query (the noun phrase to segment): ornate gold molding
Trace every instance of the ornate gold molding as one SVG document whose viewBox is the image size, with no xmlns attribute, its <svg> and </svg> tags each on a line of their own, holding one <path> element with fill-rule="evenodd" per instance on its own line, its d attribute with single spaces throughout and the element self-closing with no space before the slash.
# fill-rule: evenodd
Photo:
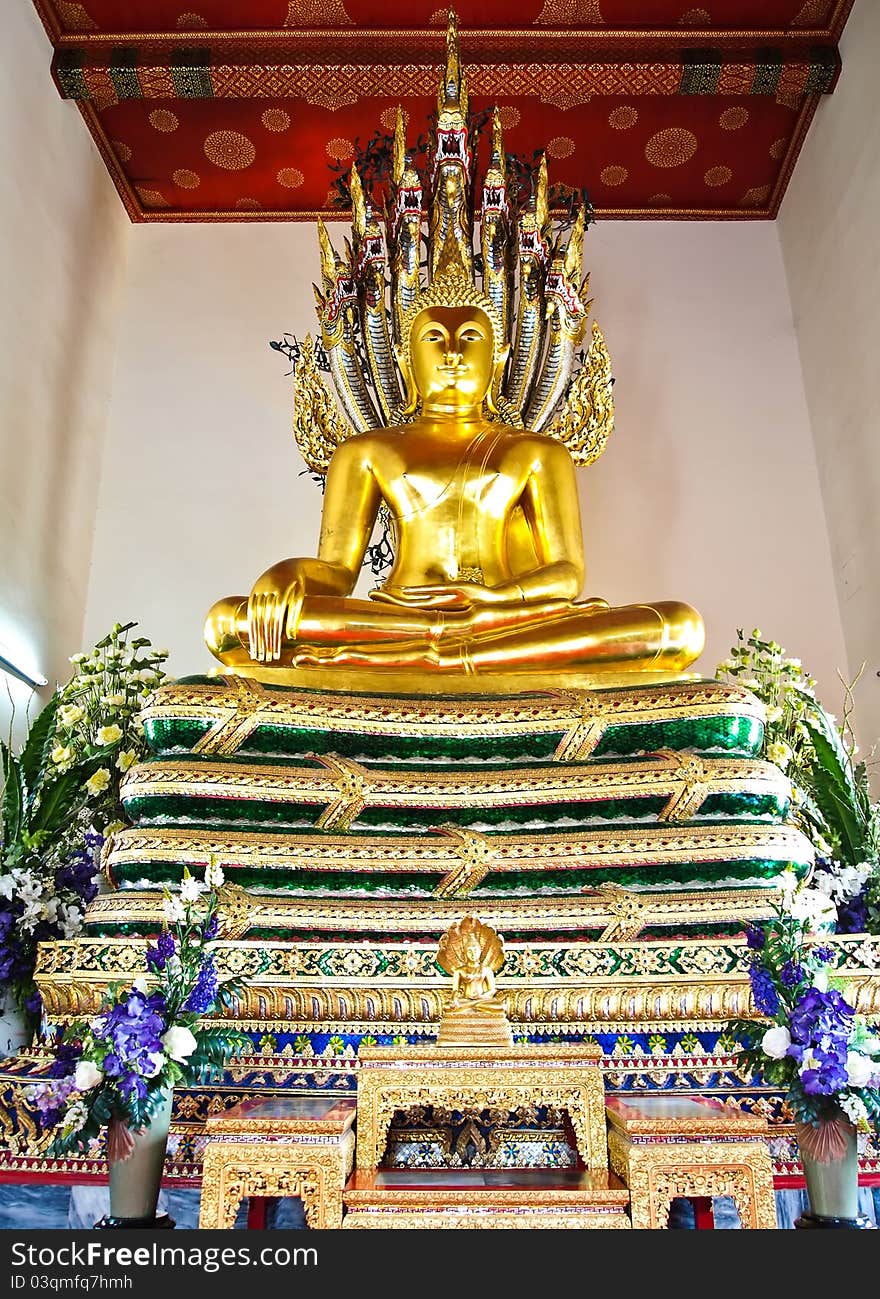
<svg viewBox="0 0 880 1299">
<path fill-rule="evenodd" d="M 162 685 L 150 698 L 141 713 L 144 722 L 200 721 L 211 728 L 193 752 L 228 755 L 235 753 L 258 725 L 343 732 L 350 735 L 405 737 L 416 727 L 420 736 L 454 738 L 543 734 L 553 730 L 573 733 L 596 720 L 603 722 L 596 741 L 608 724 L 622 725 L 689 719 L 699 716 L 739 716 L 764 721 L 764 705 L 744 687 L 696 678 L 638 687 L 567 692 L 545 689 L 523 694 L 522 685 L 514 697 L 409 697 L 393 694 L 352 695 L 341 691 L 278 689 L 244 677 L 225 676 L 212 683 Z M 580 740 L 573 748 L 579 757 L 589 756 Z"/>
<path fill-rule="evenodd" d="M 397 873 L 426 876 L 425 889 L 434 889 L 430 876 L 445 876 L 461 867 L 461 843 L 447 835 L 415 834 L 345 836 L 319 832 L 291 834 L 214 829 L 146 827 L 124 830 L 115 835 L 107 861 L 112 875 L 118 867 L 157 864 L 204 867 L 212 856 L 234 881 L 236 868 L 259 870 L 267 868 L 325 874 L 329 883 L 336 871 L 390 877 Z M 808 865 L 813 861 L 813 848 L 801 832 L 791 825 L 694 824 L 684 826 L 634 827 L 530 833 L 499 832 L 488 835 L 493 876 L 532 870 L 548 871 L 662 865 L 698 865 L 756 859 Z M 646 871 L 639 893 L 651 892 L 650 872 Z"/>
<path fill-rule="evenodd" d="M 674 930 L 771 918 L 777 891 L 770 889 L 711 890 L 686 892 L 664 891 L 642 894 L 610 884 L 593 892 L 551 897 L 480 898 L 480 915 L 501 933 L 553 933 L 556 944 L 593 928 L 604 931 L 600 942 L 608 944 L 629 940 L 647 926 Z M 321 933 L 386 935 L 439 934 L 462 915 L 461 902 L 454 898 L 410 898 L 404 906 L 389 907 L 387 899 L 375 898 L 274 895 L 242 889 L 247 904 L 247 929 L 296 931 L 320 939 Z M 98 895 L 87 907 L 87 925 L 109 929 L 119 924 L 160 928 L 164 917 L 160 893 L 125 888 Z"/>
<path fill-rule="evenodd" d="M 540 766 L 511 764 L 502 771 L 455 767 L 433 770 L 364 765 L 332 755 L 323 756 L 318 766 L 248 764 L 177 758 L 154 760 L 131 769 L 123 779 L 122 794 L 124 801 L 169 797 L 218 798 L 323 807 L 317 829 L 344 833 L 365 807 L 397 809 L 437 809 L 438 813 L 461 808 L 537 807 L 566 802 L 588 805 L 601 800 L 662 796 L 669 800 L 658 819 L 677 823 L 694 816 L 709 793 L 769 794 L 785 802 L 790 796 L 790 783 L 779 769 L 763 761 L 735 757 L 715 759 L 668 751 L 638 760 L 581 764 L 570 759 Z"/>
</svg>

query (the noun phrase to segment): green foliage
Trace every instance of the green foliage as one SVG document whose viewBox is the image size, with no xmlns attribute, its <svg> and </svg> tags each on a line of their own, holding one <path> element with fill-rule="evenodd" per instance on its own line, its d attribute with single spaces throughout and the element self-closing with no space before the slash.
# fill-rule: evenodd
<svg viewBox="0 0 880 1299">
<path fill-rule="evenodd" d="M 59 886 L 58 869 L 77 855 L 96 853 L 100 838 L 125 822 L 120 790 L 122 775 L 144 752 L 145 742 L 138 716 L 146 696 L 161 682 L 166 651 L 153 650 L 145 637 L 128 638 L 135 624 L 117 624 L 90 652 L 73 655 L 74 673 L 66 684 L 58 688 L 31 724 L 19 754 L 0 740 L 0 904 L 15 917 L 14 948 L 4 953 L 13 993 L 21 1007 L 33 1014 L 37 931 L 44 937 L 72 937 L 81 925 L 88 871 L 74 878 L 68 871 Z"/>
<path fill-rule="evenodd" d="M 778 642 L 764 639 L 757 628 L 747 638 L 740 629 L 730 657 L 719 665 L 715 676 L 745 685 L 766 705 L 766 718 L 763 756 L 784 770 L 792 782 L 792 818 L 816 846 L 817 855 L 839 882 L 848 869 L 845 885 L 832 886 L 831 894 L 840 902 L 849 899 L 867 880 L 868 898 L 876 903 L 868 911 L 868 929 L 880 932 L 880 807 L 871 797 L 868 762 L 855 760 L 858 750 L 851 724 L 854 683 L 843 683 L 844 709 L 840 726 L 815 697 L 815 683 L 797 659 L 788 658 Z"/>
</svg>

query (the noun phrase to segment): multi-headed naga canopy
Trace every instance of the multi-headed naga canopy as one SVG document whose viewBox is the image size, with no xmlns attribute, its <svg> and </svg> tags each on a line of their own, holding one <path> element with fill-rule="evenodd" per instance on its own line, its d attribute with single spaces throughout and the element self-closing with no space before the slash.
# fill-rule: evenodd
<svg viewBox="0 0 880 1299">
<path fill-rule="evenodd" d="M 352 240 L 342 257 L 334 248 L 324 223 L 318 222 L 322 284 L 315 292 L 322 339 L 341 411 L 335 406 L 318 373 L 315 343 L 308 337 L 294 369 L 294 433 L 309 468 L 323 474 L 337 445 L 355 433 L 408 420 L 404 374 L 409 358 L 409 326 L 422 305 L 476 305 L 492 320 L 497 358 L 508 346 L 510 354 L 495 405 L 504 421 L 555 437 L 566 445 L 577 465 L 589 464 L 601 454 L 613 426 L 611 361 L 596 321 L 585 362 L 575 374 L 575 362 L 585 335 L 591 301 L 585 300 L 590 276 L 580 282 L 586 214 L 582 207 L 567 240 L 554 232 L 549 210 L 546 160 L 542 160 L 531 199 L 517 215 L 511 198 L 499 114 L 494 114 L 489 165 L 479 191 L 481 284 L 477 284 L 473 235 L 475 203 L 475 139 L 469 122 L 466 80 L 460 61 L 456 18 L 450 12 L 445 66 L 441 76 L 430 154 L 429 204 L 426 212 L 421 181 L 406 148 L 403 115 L 398 109 L 390 189 L 381 225 L 356 169 L 351 170 Z M 426 244 L 427 283 L 422 282 L 422 242 Z"/>
</svg>

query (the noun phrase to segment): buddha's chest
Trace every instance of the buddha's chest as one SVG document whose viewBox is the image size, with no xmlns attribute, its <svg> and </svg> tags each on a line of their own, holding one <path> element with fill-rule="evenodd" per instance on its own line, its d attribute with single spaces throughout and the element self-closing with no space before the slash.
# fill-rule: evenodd
<svg viewBox="0 0 880 1299">
<path fill-rule="evenodd" d="M 464 453 L 452 454 L 446 449 L 413 457 L 384 483 L 386 498 L 394 513 L 403 516 L 438 514 L 455 516 L 488 509 L 494 512 L 509 500 L 512 504 L 517 492 L 517 486 L 499 454 L 492 454 L 491 446 L 470 449 Z"/>
</svg>

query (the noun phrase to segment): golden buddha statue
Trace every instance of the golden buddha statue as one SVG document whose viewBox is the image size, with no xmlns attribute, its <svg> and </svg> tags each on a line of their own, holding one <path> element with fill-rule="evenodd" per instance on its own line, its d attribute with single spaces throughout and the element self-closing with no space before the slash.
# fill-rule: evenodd
<svg viewBox="0 0 880 1299">
<path fill-rule="evenodd" d="M 317 557 L 284 559 L 259 576 L 249 595 L 223 598 L 209 612 L 204 633 L 210 650 L 230 671 L 282 683 L 360 688 L 375 674 L 375 688 L 501 690 L 668 678 L 682 673 L 703 650 L 704 632 L 700 615 L 686 604 L 670 601 L 614 607 L 600 598 L 581 599 L 584 565 L 575 463 L 588 464 L 603 450 L 612 422 L 610 361 L 598 325 L 581 373 L 571 380 L 590 305 L 579 282 L 586 215 L 582 208 L 566 246 L 551 248 L 546 166 L 542 164 L 533 200 L 518 219 L 518 275 L 513 275 L 513 224 L 507 197 L 505 159 L 497 113 L 481 211 L 482 289 L 475 283 L 468 201 L 473 153 L 467 129 L 467 95 L 451 21 L 445 74 L 440 86 L 428 244 L 431 284 L 420 285 L 421 187 L 406 152 L 399 114 L 388 225 L 392 310 L 385 307 L 385 254 L 381 233 L 355 170 L 351 178 L 355 238 L 350 258 L 339 257 L 320 222 L 323 288 L 316 291 L 324 346 L 344 418 L 318 376 L 315 345 L 308 338 L 294 372 L 296 438 L 311 468 L 327 474 Z M 380 511 L 389 519 L 395 552 L 390 574 L 365 600 L 352 597 Z M 511 322 L 514 286 L 519 285 L 515 332 Z"/>
<path fill-rule="evenodd" d="M 502 938 L 493 928 L 485 924 L 474 914 L 468 914 L 449 928 L 440 939 L 436 960 L 441 969 L 452 977 L 452 988 L 441 1018 L 437 1041 L 437 1045 L 496 1046 L 511 1046 L 513 1039 L 504 996 L 497 989 L 495 976 L 504 964 L 504 947 Z"/>
</svg>

